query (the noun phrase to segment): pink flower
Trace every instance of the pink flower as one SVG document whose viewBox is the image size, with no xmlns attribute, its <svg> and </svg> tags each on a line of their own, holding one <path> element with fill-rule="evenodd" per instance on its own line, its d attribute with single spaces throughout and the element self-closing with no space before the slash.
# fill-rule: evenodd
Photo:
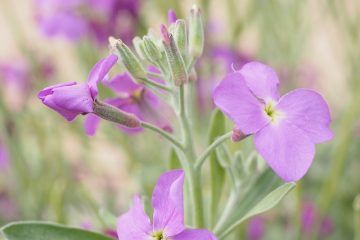
<svg viewBox="0 0 360 240">
<path fill-rule="evenodd" d="M 129 211 L 119 217 L 117 225 L 117 231 L 119 240 L 135 240 L 161 239 L 184 240 L 215 240 L 216 238 L 212 233 L 205 229 L 186 229 L 184 223 L 184 211 L 183 194 L 184 172 L 181 170 L 174 170 L 162 174 L 159 179 L 153 192 L 152 201 L 152 205 L 154 209 L 152 223 L 146 214 L 140 198 L 136 196 L 132 207 Z"/>
<path fill-rule="evenodd" d="M 278 89 L 279 81 L 277 76 L 273 69 L 259 62 L 250 62 L 242 67 L 240 71 L 229 74 L 225 78 L 216 88 L 213 94 L 214 102 L 228 117 L 232 119 L 240 130 L 245 134 L 253 134 L 256 149 L 273 170 L 285 181 L 296 181 L 303 177 L 308 170 L 311 164 L 315 154 L 315 144 L 323 142 L 331 139 L 333 135 L 329 128 L 330 122 L 330 113 L 327 104 L 320 94 L 314 91 L 305 89 L 299 89 L 292 91 L 281 97 L 279 97 Z"/>
<path fill-rule="evenodd" d="M 104 79 L 112 67 L 117 61 L 117 55 L 109 55 L 109 56 L 99 61 L 92 69 L 89 75 L 88 79 L 86 83 L 82 84 L 75 82 L 60 84 L 48 87 L 40 91 L 38 95 L 39 99 L 46 105 L 56 111 L 69 121 L 72 121 L 77 115 L 81 114 L 85 114 L 93 112 L 93 103 L 96 98 L 98 94 L 98 90 L 97 86 L 98 82 Z"/>
</svg>

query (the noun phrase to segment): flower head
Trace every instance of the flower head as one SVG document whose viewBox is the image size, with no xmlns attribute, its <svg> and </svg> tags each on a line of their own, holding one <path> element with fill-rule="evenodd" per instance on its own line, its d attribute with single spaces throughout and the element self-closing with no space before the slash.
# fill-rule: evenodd
<svg viewBox="0 0 360 240">
<path fill-rule="evenodd" d="M 81 114 L 85 114 L 93 112 L 93 103 L 96 98 L 98 94 L 98 90 L 97 86 L 98 82 L 105 78 L 108 73 L 112 67 L 117 61 L 117 57 L 114 55 L 110 55 L 102 60 L 95 64 L 90 73 L 88 79 L 86 83 L 82 84 L 75 82 L 60 84 L 48 87 L 40 91 L 38 95 L 39 99 L 46 105 L 61 114 L 65 118 L 69 121 L 72 121 L 77 115 Z"/>
<path fill-rule="evenodd" d="M 215 104 L 229 117 L 234 121 L 239 129 L 246 135 L 253 134 L 256 149 L 273 170 L 285 181 L 294 181 L 298 180 L 305 175 L 311 164 L 315 153 L 315 144 L 323 142 L 332 138 L 332 133 L 329 128 L 330 122 L 330 115 L 328 106 L 324 99 L 315 91 L 304 89 L 299 89 L 292 91 L 281 97 L 279 96 L 278 89 L 279 81 L 275 72 L 269 67 L 261 63 L 255 62 L 251 62 L 244 65 L 240 71 L 229 74 L 225 78 L 215 89 L 213 95 Z"/>
<path fill-rule="evenodd" d="M 204 229 L 186 229 L 184 223 L 184 210 L 183 195 L 184 173 L 182 170 L 174 170 L 162 174 L 159 179 L 153 192 L 152 201 L 152 205 L 154 210 L 152 223 L 146 214 L 141 200 L 137 195 L 134 199 L 132 208 L 127 212 L 119 217 L 117 227 L 118 238 L 121 240 L 131 240 L 135 239 L 142 240 L 198 240 L 215 240 L 216 238 L 212 233 Z"/>
</svg>

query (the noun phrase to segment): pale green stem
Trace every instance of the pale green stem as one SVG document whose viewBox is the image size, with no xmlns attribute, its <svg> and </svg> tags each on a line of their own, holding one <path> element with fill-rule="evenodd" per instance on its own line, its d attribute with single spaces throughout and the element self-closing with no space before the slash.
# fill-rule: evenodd
<svg viewBox="0 0 360 240">
<path fill-rule="evenodd" d="M 179 87 L 179 99 L 180 109 L 178 115 L 181 125 L 183 133 L 183 139 L 185 148 L 184 150 L 184 154 L 189 167 L 188 166 L 187 177 L 188 177 L 190 194 L 192 200 L 193 208 L 194 223 L 196 228 L 204 226 L 203 219 L 203 208 L 201 180 L 200 171 L 196 171 L 192 162 L 196 158 L 194 148 L 190 125 L 188 117 L 186 113 L 186 105 L 187 107 L 184 90 L 184 86 L 183 85 Z"/>
<path fill-rule="evenodd" d="M 167 86 L 164 85 L 151 80 L 147 78 L 142 78 L 141 80 L 143 81 L 145 85 L 147 85 L 161 89 L 170 93 L 174 92 L 172 90 L 172 89 Z"/>
<path fill-rule="evenodd" d="M 145 128 L 153 131 L 159 134 L 164 137 L 164 138 L 168 140 L 177 148 L 183 151 L 184 151 L 184 149 L 183 145 L 170 134 L 162 129 L 150 123 L 146 122 L 141 122 L 141 126 Z"/>
<path fill-rule="evenodd" d="M 225 141 L 231 138 L 232 132 L 232 131 L 223 135 L 218 138 L 210 145 L 207 148 L 200 156 L 196 161 L 195 164 L 195 169 L 199 170 L 205 161 L 209 156 L 212 152 L 214 150 Z"/>
</svg>

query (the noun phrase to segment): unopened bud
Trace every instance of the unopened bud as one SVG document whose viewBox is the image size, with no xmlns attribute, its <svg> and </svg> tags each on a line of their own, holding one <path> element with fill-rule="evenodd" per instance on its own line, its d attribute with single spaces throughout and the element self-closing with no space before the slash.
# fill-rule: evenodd
<svg viewBox="0 0 360 240">
<path fill-rule="evenodd" d="M 136 128 L 141 126 L 141 123 L 139 119 L 133 114 L 128 113 L 121 110 L 109 104 L 95 100 L 93 104 L 94 115 L 95 114 L 104 119 L 124 126 L 130 128 Z"/>
<path fill-rule="evenodd" d="M 110 41 L 114 49 L 115 47 L 117 51 L 123 64 L 130 74 L 131 74 L 135 81 L 142 82 L 145 77 L 146 79 L 146 72 L 139 60 L 135 55 L 128 47 L 127 45 L 120 40 L 116 40 L 112 39 Z"/>
<path fill-rule="evenodd" d="M 150 38 L 150 37 L 145 36 L 143 39 L 147 59 L 152 63 L 155 63 L 161 60 L 162 59 L 162 55 L 160 50 L 156 45 Z"/>
<path fill-rule="evenodd" d="M 177 18 L 176 13 L 173 11 L 175 10 L 169 9 L 168 14 L 168 23 L 171 24 L 176 22 Z"/>
<path fill-rule="evenodd" d="M 144 41 L 143 43 L 143 41 L 140 37 L 136 36 L 133 40 L 133 45 L 138 56 L 143 60 L 147 59 L 145 57 Z"/>
<path fill-rule="evenodd" d="M 204 31 L 201 12 L 199 8 L 195 5 L 194 5 L 191 10 L 191 14 L 189 24 L 189 50 L 191 55 L 196 58 L 200 57 L 202 55 L 204 46 Z"/>
<path fill-rule="evenodd" d="M 188 80 L 188 76 L 184 61 L 178 48 L 175 42 L 173 37 L 168 31 L 164 25 L 161 25 L 161 34 L 166 56 L 170 70 L 172 78 L 175 84 L 175 85 L 179 86 L 187 82 Z"/>
<path fill-rule="evenodd" d="M 177 20 L 174 26 L 173 32 L 174 40 L 185 62 L 188 51 L 188 44 L 187 37 L 186 24 L 184 20 L 180 19 L 178 20 Z"/>
<path fill-rule="evenodd" d="M 242 132 L 241 131 L 239 128 L 235 127 L 234 129 L 233 127 L 231 139 L 234 142 L 238 142 L 246 138 L 249 135 L 246 135 Z"/>
</svg>

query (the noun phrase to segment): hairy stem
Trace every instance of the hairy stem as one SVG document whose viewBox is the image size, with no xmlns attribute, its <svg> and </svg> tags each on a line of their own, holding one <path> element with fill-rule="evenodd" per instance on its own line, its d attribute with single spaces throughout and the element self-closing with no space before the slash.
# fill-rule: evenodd
<svg viewBox="0 0 360 240">
<path fill-rule="evenodd" d="M 199 170 L 205 161 L 209 156 L 212 152 L 214 150 L 225 141 L 231 138 L 232 132 L 232 131 L 223 135 L 218 138 L 210 145 L 207 148 L 200 156 L 196 161 L 195 164 L 195 169 Z"/>
<path fill-rule="evenodd" d="M 182 144 L 170 134 L 162 129 L 150 123 L 146 122 L 141 122 L 141 126 L 145 128 L 155 132 L 159 134 L 172 143 L 174 146 L 175 147 L 183 151 L 184 151 L 184 148 Z"/>
</svg>

